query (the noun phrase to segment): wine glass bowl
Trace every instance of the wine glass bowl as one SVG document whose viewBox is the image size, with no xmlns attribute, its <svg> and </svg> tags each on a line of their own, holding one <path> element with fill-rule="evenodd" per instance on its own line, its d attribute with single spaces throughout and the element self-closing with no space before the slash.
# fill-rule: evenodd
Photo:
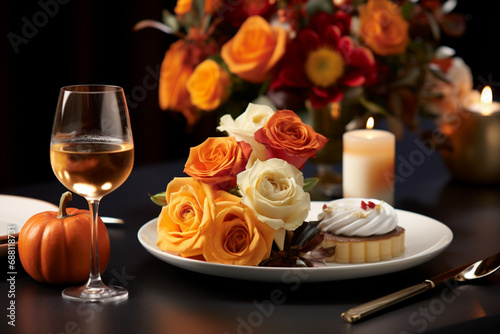
<svg viewBox="0 0 500 334">
<path fill-rule="evenodd" d="M 128 298 L 128 291 L 120 287 L 107 286 L 102 282 L 99 270 L 97 242 L 97 221 L 99 204 L 102 197 L 113 191 L 125 182 L 132 170 L 134 159 L 134 147 L 127 105 L 122 87 L 101 85 L 81 85 L 61 88 L 51 137 L 50 150 L 50 159 L 52 168 L 59 181 L 68 189 L 84 197 L 88 201 L 91 220 L 91 264 L 89 279 L 83 287 L 71 287 L 64 290 L 62 294 L 64 298 L 80 301 L 113 301 Z"/>
<path fill-rule="evenodd" d="M 51 161 L 54 172 L 61 183 L 69 189 L 86 198 L 100 198 L 118 188 L 127 178 L 132 170 L 133 162 L 133 145 L 126 143 L 115 143 L 101 139 L 99 142 L 88 143 L 84 142 L 70 142 L 54 144 L 51 148 Z"/>
</svg>

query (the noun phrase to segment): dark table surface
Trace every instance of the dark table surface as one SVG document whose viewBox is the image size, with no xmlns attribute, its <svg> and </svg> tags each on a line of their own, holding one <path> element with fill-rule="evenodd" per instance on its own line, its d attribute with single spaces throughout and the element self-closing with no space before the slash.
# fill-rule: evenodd
<svg viewBox="0 0 500 334">
<path fill-rule="evenodd" d="M 160 208 L 149 200 L 148 193 L 162 192 L 173 177 L 182 175 L 183 161 L 136 167 L 124 185 L 102 200 L 100 214 L 126 219 L 123 226 L 108 226 L 111 243 L 111 260 L 102 278 L 106 282 L 112 281 L 127 288 L 130 294 L 127 300 L 110 304 L 69 302 L 60 296 L 64 287 L 38 283 L 25 273 L 18 259 L 15 279 L 16 327 L 8 326 L 6 297 L 8 288 L 6 278 L 1 281 L 2 316 L 0 320 L 0 333 L 281 333 L 471 333 L 497 333 L 500 323 L 500 274 L 496 273 L 488 278 L 464 285 L 439 287 L 376 316 L 352 325 L 341 320 L 340 314 L 351 307 L 405 287 L 467 262 L 480 259 L 500 251 L 500 189 L 498 185 L 471 185 L 454 181 L 446 170 L 438 153 L 423 150 L 412 137 L 397 145 L 396 174 L 395 207 L 431 217 L 447 225 L 454 233 L 453 241 L 441 254 L 421 265 L 389 274 L 374 277 L 316 283 L 262 283 L 211 276 L 181 269 L 156 259 L 143 248 L 137 238 L 138 229 L 159 214 Z M 57 204 L 60 196 L 66 189 L 55 179 L 50 182 L 2 190 L 1 193 L 36 198 Z M 86 209 L 86 203 L 77 196 L 69 205 Z M 275 291 L 282 293 L 279 303 L 270 302 Z M 2 271 L 6 272 L 6 259 Z"/>
</svg>

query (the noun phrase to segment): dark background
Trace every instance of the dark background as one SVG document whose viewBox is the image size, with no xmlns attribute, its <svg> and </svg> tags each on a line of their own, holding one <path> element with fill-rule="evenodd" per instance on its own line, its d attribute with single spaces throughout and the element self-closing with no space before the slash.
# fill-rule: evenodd
<svg viewBox="0 0 500 334">
<path fill-rule="evenodd" d="M 7 0 L 0 11 L 1 50 L 0 55 L 0 189 L 54 178 L 50 165 L 48 152 L 52 123 L 60 87 L 75 84 L 109 84 L 122 86 L 129 97 L 129 107 L 136 149 L 136 166 L 186 157 L 189 148 L 197 141 L 197 132 L 203 128 L 203 124 L 192 133 L 185 132 L 185 122 L 180 114 L 161 111 L 158 106 L 157 83 L 153 75 L 157 73 L 165 52 L 175 38 L 153 29 L 148 29 L 137 32 L 131 31 L 134 24 L 143 19 L 161 20 L 162 8 L 173 8 L 175 0 L 121 1 L 114 0 L 102 1 L 57 0 L 23 1 Z M 466 13 L 468 22 L 465 36 L 459 39 L 444 39 L 443 44 L 453 47 L 457 52 L 472 68 L 475 86 L 479 89 L 488 83 L 497 97 L 500 89 L 498 38 L 498 16 L 491 6 L 486 6 L 486 1 L 462 1 L 458 3 L 457 12 Z M 23 30 L 32 36 L 15 51 L 8 38 L 9 32 L 23 36 Z M 39 24 L 33 30 L 26 30 L 26 21 Z"/>
</svg>

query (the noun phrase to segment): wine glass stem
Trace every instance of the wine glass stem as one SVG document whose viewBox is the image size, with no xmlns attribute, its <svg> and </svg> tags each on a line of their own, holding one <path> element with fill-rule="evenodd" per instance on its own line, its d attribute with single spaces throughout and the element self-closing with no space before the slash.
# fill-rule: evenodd
<svg viewBox="0 0 500 334">
<path fill-rule="evenodd" d="M 86 286 L 90 288 L 95 287 L 99 287 L 103 285 L 100 275 L 99 265 L 98 248 L 98 211 L 100 202 L 99 199 L 88 199 L 89 208 L 91 219 L 91 270 L 89 279 Z"/>
</svg>

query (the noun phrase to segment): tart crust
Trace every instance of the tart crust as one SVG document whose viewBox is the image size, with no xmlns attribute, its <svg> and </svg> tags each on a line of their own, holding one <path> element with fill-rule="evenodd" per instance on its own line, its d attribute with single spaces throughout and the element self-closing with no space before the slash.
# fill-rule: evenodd
<svg viewBox="0 0 500 334">
<path fill-rule="evenodd" d="M 324 233 L 324 238 L 321 247 L 326 248 L 336 246 L 334 255 L 326 259 L 326 262 L 347 263 L 358 263 L 377 262 L 391 259 L 400 255 L 404 252 L 405 248 L 404 243 L 405 229 L 399 226 L 392 231 L 382 235 L 376 235 L 365 237 L 351 237 L 339 235 L 335 235 L 330 233 Z"/>
</svg>

